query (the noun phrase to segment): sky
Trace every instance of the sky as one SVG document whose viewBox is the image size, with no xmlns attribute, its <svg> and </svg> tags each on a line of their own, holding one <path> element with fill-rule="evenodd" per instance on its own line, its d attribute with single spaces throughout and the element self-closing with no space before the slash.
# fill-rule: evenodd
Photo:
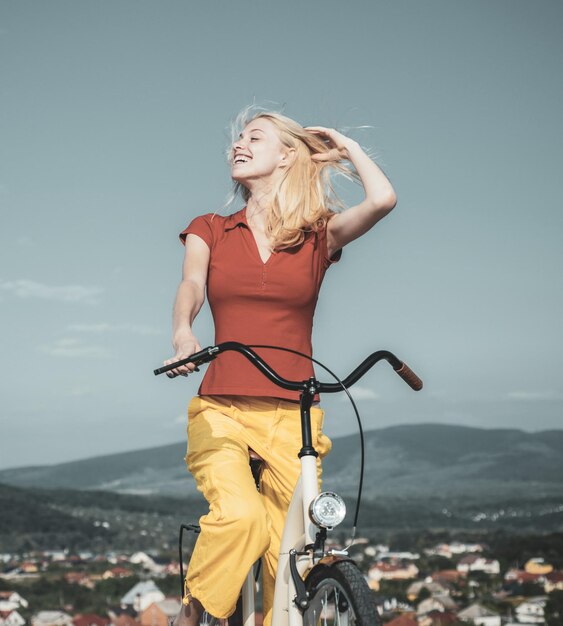
<svg viewBox="0 0 563 626">
<path fill-rule="evenodd" d="M 431 422 L 534 431 L 563 427 L 563 289 L 563 236 L 562 3 L 557 0 L 471 0 L 406 0 L 296 1 L 0 0 L 0 229 L 1 395 L 0 468 L 55 463 L 185 440 L 186 408 L 200 381 L 154 377 L 152 371 L 171 355 L 171 312 L 184 254 L 177 235 L 196 215 L 221 209 L 232 186 L 224 152 L 229 143 L 229 123 L 243 107 L 253 102 L 282 111 L 302 124 L 336 127 L 360 142 L 387 174 L 398 196 L 397 208 L 368 234 L 345 248 L 341 262 L 329 269 L 319 299 L 314 330 L 315 356 L 342 376 L 377 348 L 392 350 L 424 378 L 424 390 L 415 394 L 381 363 L 359 383 L 355 393 L 366 429 Z M 326 430 L 332 437 L 357 431 L 347 402 L 325 397 Z M 202 345 L 213 344 L 212 320 L 206 307 L 196 320 L 195 331 Z M 362 188 L 344 181 L 338 187 L 347 206 L 362 200 Z"/>
</svg>

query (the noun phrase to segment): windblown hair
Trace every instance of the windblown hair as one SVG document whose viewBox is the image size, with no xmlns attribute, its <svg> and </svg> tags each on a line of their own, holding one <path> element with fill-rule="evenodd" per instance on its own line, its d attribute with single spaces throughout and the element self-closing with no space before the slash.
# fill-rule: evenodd
<svg viewBox="0 0 563 626">
<path fill-rule="evenodd" d="M 256 105 L 251 105 L 242 110 L 236 118 L 232 126 L 232 139 L 234 143 L 241 129 L 256 118 L 264 118 L 270 120 L 278 129 L 281 142 L 287 147 L 295 149 L 295 157 L 292 163 L 284 172 L 273 191 L 271 200 L 267 209 L 266 232 L 272 242 L 274 251 L 296 246 L 303 242 L 307 232 L 317 231 L 325 227 L 331 215 L 345 207 L 334 190 L 331 179 L 332 174 L 343 174 L 347 179 L 359 180 L 357 172 L 340 160 L 317 161 L 312 159 L 312 155 L 330 152 L 330 148 L 320 137 L 307 131 L 297 122 L 277 112 L 264 110 L 256 111 Z M 227 207 L 239 194 L 246 204 L 250 197 L 250 191 L 241 183 L 234 181 L 234 186 Z M 228 161 L 232 163 L 232 151 L 229 147 L 227 153 Z"/>
</svg>

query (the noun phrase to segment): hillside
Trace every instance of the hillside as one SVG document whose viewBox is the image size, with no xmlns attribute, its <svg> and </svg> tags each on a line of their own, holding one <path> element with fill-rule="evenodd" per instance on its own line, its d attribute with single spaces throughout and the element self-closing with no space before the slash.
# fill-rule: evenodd
<svg viewBox="0 0 563 626">
<path fill-rule="evenodd" d="M 506 498 L 536 499 L 563 493 L 563 430 L 529 433 L 514 429 L 484 429 L 438 424 L 394 426 L 366 433 L 365 494 L 367 498 L 390 497 L 446 498 L 450 496 L 495 500 Z M 133 494 L 159 494 L 181 499 L 198 494 L 194 483 L 184 465 L 185 442 L 155 448 L 92 458 L 58 465 L 16 468 L 0 471 L 0 482 L 8 485 L 49 489 L 99 490 Z M 359 441 L 357 435 L 334 439 L 332 452 L 324 461 L 324 486 L 353 496 L 359 472 Z"/>
</svg>

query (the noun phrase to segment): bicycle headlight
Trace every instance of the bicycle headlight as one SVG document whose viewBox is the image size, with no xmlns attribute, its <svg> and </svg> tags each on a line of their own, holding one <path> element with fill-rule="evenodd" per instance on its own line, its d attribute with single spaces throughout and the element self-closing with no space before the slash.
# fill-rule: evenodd
<svg viewBox="0 0 563 626">
<path fill-rule="evenodd" d="M 341 497 L 335 493 L 331 492 L 323 492 L 316 497 L 312 502 L 309 508 L 309 514 L 312 521 L 319 526 L 329 529 L 331 529 L 339 524 L 344 520 L 346 512 L 346 507 L 345 503 Z"/>
</svg>

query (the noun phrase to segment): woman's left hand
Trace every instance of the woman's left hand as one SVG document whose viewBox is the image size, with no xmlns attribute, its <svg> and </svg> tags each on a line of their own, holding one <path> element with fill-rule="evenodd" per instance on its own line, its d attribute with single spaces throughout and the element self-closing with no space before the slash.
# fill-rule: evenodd
<svg viewBox="0 0 563 626">
<path fill-rule="evenodd" d="M 349 148 L 357 142 L 339 132 L 334 129 L 318 126 L 312 127 L 305 127 L 305 130 L 318 135 L 323 139 L 329 148 L 327 152 L 312 154 L 311 159 L 318 161 L 332 161 L 345 159 L 349 159 Z"/>
</svg>

